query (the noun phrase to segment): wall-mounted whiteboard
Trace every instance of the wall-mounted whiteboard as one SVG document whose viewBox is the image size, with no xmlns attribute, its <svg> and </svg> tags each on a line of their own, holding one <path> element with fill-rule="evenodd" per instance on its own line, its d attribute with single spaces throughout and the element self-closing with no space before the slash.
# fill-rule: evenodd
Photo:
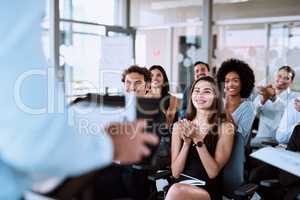
<svg viewBox="0 0 300 200">
<path fill-rule="evenodd" d="M 100 49 L 101 53 L 100 60 L 100 65 L 99 69 L 100 71 L 99 76 L 100 88 L 104 88 L 107 87 L 115 89 L 122 89 L 123 85 L 121 81 L 121 76 L 124 70 L 133 64 L 133 44 L 131 36 L 116 36 L 106 37 L 102 36 L 101 39 L 101 45 Z"/>
</svg>

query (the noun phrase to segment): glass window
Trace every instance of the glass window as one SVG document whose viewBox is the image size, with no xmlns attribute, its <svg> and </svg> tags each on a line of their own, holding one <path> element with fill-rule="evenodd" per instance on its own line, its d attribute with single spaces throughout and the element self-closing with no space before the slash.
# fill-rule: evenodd
<svg viewBox="0 0 300 200">
<path fill-rule="evenodd" d="M 60 5 L 61 7 L 61 18 L 77 20 L 97 23 L 109 25 L 116 25 L 115 21 L 117 12 L 115 12 L 116 4 L 117 0 L 65 0 L 61 0 L 61 2 L 64 2 Z"/>
<path fill-rule="evenodd" d="M 100 85 L 100 78 L 101 74 L 100 67 L 100 61 L 104 59 L 105 55 L 101 48 L 104 43 L 106 32 L 105 25 L 123 25 L 125 21 L 123 16 L 125 11 L 125 0 L 111 0 L 107 1 L 101 0 L 59 0 L 60 16 L 60 66 L 65 67 L 66 77 L 65 82 L 68 89 L 78 89 L 83 89 L 82 93 L 89 92 L 92 88 L 96 92 L 103 91 Z M 45 18 L 42 24 L 43 30 L 42 41 L 45 54 L 48 60 L 50 59 L 50 46 L 51 42 L 49 36 L 49 13 L 50 7 L 49 0 L 47 2 Z M 115 80 L 120 80 L 120 74 L 105 77 L 108 83 L 115 82 L 109 78 L 114 77 Z M 120 33 L 109 32 L 108 36 L 113 37 L 124 36 Z M 86 22 L 91 24 L 87 24 L 79 22 L 73 22 L 63 21 L 63 19 L 68 19 Z M 120 88 L 115 88 L 115 83 L 114 88 L 110 88 L 111 92 L 119 89 Z M 104 25 L 93 25 L 91 23 L 102 24 Z M 132 48 L 132 40 L 131 42 L 131 50 Z M 103 66 L 101 66 L 101 70 L 103 70 Z M 119 83 L 118 87 L 122 85 Z"/>
<path fill-rule="evenodd" d="M 275 74 L 278 68 L 283 65 L 286 65 L 286 54 L 288 46 L 288 26 L 284 24 L 272 24 L 271 26 L 269 42 L 270 42 L 269 53 L 269 58 L 270 74 L 270 78 L 274 77 Z"/>
<path fill-rule="evenodd" d="M 269 56 L 270 76 L 274 76 L 278 68 L 284 65 L 288 65 L 292 67 L 296 72 L 296 76 L 294 80 L 293 89 L 299 91 L 300 91 L 300 64 L 299 60 L 300 54 L 300 22 L 295 22 L 293 23 L 280 23 L 271 25 L 270 46 L 269 52 Z"/>
<path fill-rule="evenodd" d="M 70 66 L 72 67 L 72 71 L 71 78 L 72 82 L 75 83 L 75 87 L 85 89 L 98 88 L 99 82 L 100 53 L 101 37 L 105 35 L 105 27 L 81 24 L 78 24 L 62 22 L 60 25 L 61 29 L 61 39 L 60 54 L 61 58 L 60 62 L 61 65 Z"/>
<path fill-rule="evenodd" d="M 163 66 L 169 79 L 170 87 L 171 92 L 182 92 L 185 86 L 191 84 L 193 77 L 193 64 L 195 61 L 202 60 L 201 45 L 201 26 L 195 25 L 191 25 L 191 26 L 163 28 L 154 28 L 137 31 L 136 42 L 136 63 L 140 65 L 149 67 L 156 64 Z"/>
<path fill-rule="evenodd" d="M 47 60 L 51 59 L 50 58 L 50 46 L 49 29 L 49 0 L 46 0 L 45 6 L 46 5 L 45 11 L 45 15 L 44 17 L 41 25 L 43 30 L 42 35 L 42 42 L 44 54 Z"/>
<path fill-rule="evenodd" d="M 299 91 L 300 91 L 300 59 L 299 61 L 300 55 L 300 22 L 290 23 L 289 45 L 289 49 L 288 56 L 287 60 L 289 65 L 290 65 L 295 69 L 296 75 L 294 82 L 293 89 Z"/>
<path fill-rule="evenodd" d="M 220 27 L 219 43 L 218 47 L 215 51 L 216 58 L 214 62 L 218 68 L 224 60 L 231 58 L 236 58 L 241 59 L 248 63 L 252 68 L 256 76 L 256 84 L 265 84 L 266 72 L 266 41 L 267 39 L 266 34 L 266 30 L 264 25 L 233 25 L 229 26 Z"/>
<path fill-rule="evenodd" d="M 169 78 L 170 80 L 170 67 L 169 60 L 170 57 L 168 41 L 169 41 L 168 29 L 154 29 L 150 30 L 141 30 L 137 32 L 136 40 L 135 45 L 136 43 L 136 63 L 139 65 L 149 67 L 153 65 L 160 65 L 164 67 Z"/>
<path fill-rule="evenodd" d="M 192 26 L 180 27 L 175 27 L 173 33 L 173 59 L 174 67 L 178 69 L 178 75 L 177 73 L 179 88 L 178 86 L 177 91 L 182 92 L 184 88 L 192 84 L 194 71 L 194 64 L 196 61 L 203 60 L 202 43 L 202 27 L 197 25 Z"/>
</svg>

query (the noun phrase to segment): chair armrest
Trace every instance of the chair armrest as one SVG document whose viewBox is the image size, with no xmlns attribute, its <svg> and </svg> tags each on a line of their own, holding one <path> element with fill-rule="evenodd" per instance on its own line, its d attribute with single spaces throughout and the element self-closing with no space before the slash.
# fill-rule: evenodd
<svg viewBox="0 0 300 200">
<path fill-rule="evenodd" d="M 237 189 L 234 192 L 235 195 L 243 197 L 249 196 L 255 193 L 258 188 L 258 185 L 250 183 L 248 184 L 246 184 L 241 186 Z"/>
<path fill-rule="evenodd" d="M 267 179 L 269 180 L 264 180 L 260 181 L 260 185 L 268 188 L 276 188 L 281 187 L 281 185 L 279 181 L 279 179 Z"/>
<path fill-rule="evenodd" d="M 158 172 L 152 175 L 148 176 L 148 179 L 152 181 L 155 181 L 159 179 L 166 178 L 170 177 L 172 174 L 170 170 L 166 170 L 164 171 Z"/>
<path fill-rule="evenodd" d="M 262 141 L 261 143 L 264 145 L 270 146 L 274 147 L 278 145 L 278 142 L 274 141 Z"/>
</svg>

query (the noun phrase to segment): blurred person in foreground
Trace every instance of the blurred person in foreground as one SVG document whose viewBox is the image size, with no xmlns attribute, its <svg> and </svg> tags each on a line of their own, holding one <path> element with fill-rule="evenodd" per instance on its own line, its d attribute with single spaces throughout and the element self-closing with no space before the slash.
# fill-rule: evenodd
<svg viewBox="0 0 300 200">
<path fill-rule="evenodd" d="M 82 134 L 74 127 L 68 126 L 67 112 L 61 112 L 54 110 L 63 103 L 52 101 L 58 96 L 62 97 L 61 91 L 55 81 L 51 79 L 51 69 L 47 68 L 47 64 L 44 57 L 41 42 L 42 30 L 41 25 L 45 6 L 44 1 L 36 1 L 32 0 L 26 1 L 6 0 L 1 2 L 0 11 L 1 22 L 0 29 L 1 44 L 0 48 L 1 90 L 2 96 L 0 104 L 2 114 L 0 118 L 1 127 L 0 152 L 0 199 L 16 200 L 21 198 L 24 191 L 29 190 L 37 177 L 47 176 L 62 177 L 77 176 L 95 169 L 103 168 L 108 165 L 114 160 L 118 160 L 123 163 L 131 163 L 139 161 L 151 153 L 145 144 L 157 144 L 157 138 L 148 134 L 142 134 L 146 125 L 143 121 L 124 124 L 120 123 L 109 124 L 105 129 L 99 129 L 93 136 Z M 133 133 L 136 137 L 130 137 Z"/>
</svg>

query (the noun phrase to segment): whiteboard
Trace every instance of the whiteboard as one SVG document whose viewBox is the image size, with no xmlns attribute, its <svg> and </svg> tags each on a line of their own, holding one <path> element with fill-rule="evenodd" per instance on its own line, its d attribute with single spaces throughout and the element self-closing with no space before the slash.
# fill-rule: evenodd
<svg viewBox="0 0 300 200">
<path fill-rule="evenodd" d="M 123 85 L 121 81 L 121 77 L 124 70 L 134 63 L 133 60 L 133 44 L 131 36 L 113 36 L 109 37 L 101 36 L 100 59 L 100 67 L 99 80 L 100 88 L 104 88 L 107 87 L 115 89 L 122 89 Z"/>
</svg>

